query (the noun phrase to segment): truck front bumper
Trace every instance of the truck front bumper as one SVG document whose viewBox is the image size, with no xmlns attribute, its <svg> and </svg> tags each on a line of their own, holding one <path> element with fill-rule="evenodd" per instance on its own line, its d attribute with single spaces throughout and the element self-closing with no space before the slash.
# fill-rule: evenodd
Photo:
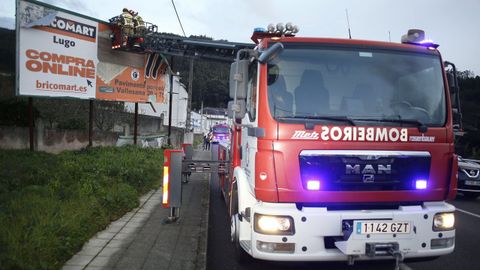
<svg viewBox="0 0 480 270">
<path fill-rule="evenodd" d="M 255 258 L 274 261 L 345 261 L 353 257 L 357 260 L 375 260 L 392 258 L 391 254 L 372 253 L 372 247 L 381 247 L 387 245 L 394 245 L 404 258 L 413 258 L 437 256 L 448 254 L 454 251 L 454 244 L 455 230 L 433 231 L 433 218 L 435 214 L 456 211 L 453 206 L 444 202 L 430 202 L 415 206 L 402 206 L 394 210 L 329 210 L 325 207 L 305 207 L 298 209 L 294 203 L 265 203 L 259 202 L 251 208 L 250 222 L 243 220 L 242 230 L 249 228 L 249 233 L 242 231 L 240 239 L 240 245 Z M 366 221 L 373 220 L 399 222 L 409 222 L 412 226 L 409 234 L 360 234 L 354 230 L 349 235 L 345 233 L 345 222 Z M 254 213 L 268 215 L 291 216 L 294 222 L 295 230 L 294 235 L 272 235 L 255 232 L 253 222 Z"/>
</svg>

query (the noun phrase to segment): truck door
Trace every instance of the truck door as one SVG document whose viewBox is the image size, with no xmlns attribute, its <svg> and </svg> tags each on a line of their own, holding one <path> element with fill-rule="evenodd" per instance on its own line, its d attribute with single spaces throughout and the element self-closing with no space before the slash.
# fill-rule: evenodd
<svg viewBox="0 0 480 270">
<path fill-rule="evenodd" d="M 251 131 L 258 127 L 257 113 L 258 91 L 258 63 L 255 61 L 249 65 L 248 74 L 248 85 L 246 103 L 246 114 L 242 121 L 242 131 L 241 166 L 245 171 L 250 185 L 253 189 L 255 181 L 254 177 L 255 175 L 255 156 L 257 149 L 257 137 L 253 136 Z"/>
</svg>

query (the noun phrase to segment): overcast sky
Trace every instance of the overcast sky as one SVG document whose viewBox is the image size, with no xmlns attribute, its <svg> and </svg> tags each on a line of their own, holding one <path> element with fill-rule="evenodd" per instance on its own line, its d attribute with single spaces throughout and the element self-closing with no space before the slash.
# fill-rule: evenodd
<svg viewBox="0 0 480 270">
<path fill-rule="evenodd" d="M 273 0 L 174 0 L 187 36 L 203 34 L 218 39 L 240 42 L 249 42 L 253 27 L 265 27 L 269 23 L 286 22 L 290 21 L 301 27 L 298 36 L 319 37 L 335 37 L 344 38 L 348 37 L 345 9 L 348 9 L 353 39 L 379 40 L 388 41 L 390 30 L 392 42 L 399 42 L 401 36 L 410 28 L 419 28 L 426 31 L 427 37 L 438 43 L 444 59 L 454 62 L 460 70 L 470 69 L 480 76 L 480 0 L 399 0 L 395 1 L 383 0 L 299 0 L 295 1 Z M 106 21 L 111 17 L 119 14 L 124 7 L 138 11 L 145 20 L 157 24 L 162 32 L 182 33 L 170 0 L 151 0 L 147 1 L 123 0 L 108 1 L 96 0 L 43 0 L 45 2 Z M 14 28 L 15 0 L 2 0 L 0 7 L 0 27 Z"/>
</svg>

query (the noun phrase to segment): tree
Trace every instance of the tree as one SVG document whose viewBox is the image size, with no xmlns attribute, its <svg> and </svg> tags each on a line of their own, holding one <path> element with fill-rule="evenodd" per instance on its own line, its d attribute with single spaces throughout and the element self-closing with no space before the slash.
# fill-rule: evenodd
<svg viewBox="0 0 480 270">
<path fill-rule="evenodd" d="M 463 126 L 466 133 L 459 141 L 460 143 L 461 154 L 468 157 L 473 157 L 480 158 L 480 77 L 478 76 L 474 77 L 473 71 L 467 71 L 459 72 L 460 97 L 463 120 Z"/>
</svg>

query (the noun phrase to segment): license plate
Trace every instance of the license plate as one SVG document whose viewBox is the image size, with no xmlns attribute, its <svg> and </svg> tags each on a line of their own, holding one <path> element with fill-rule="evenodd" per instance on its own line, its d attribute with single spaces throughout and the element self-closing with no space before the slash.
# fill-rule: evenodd
<svg viewBox="0 0 480 270">
<path fill-rule="evenodd" d="M 480 186 L 480 181 L 465 181 L 465 185 Z"/>
<path fill-rule="evenodd" d="M 364 222 L 356 222 L 356 234 L 392 234 L 394 233 L 399 234 L 406 234 L 410 233 L 411 227 L 410 222 L 402 222 L 380 221 L 368 221 Z"/>
</svg>

